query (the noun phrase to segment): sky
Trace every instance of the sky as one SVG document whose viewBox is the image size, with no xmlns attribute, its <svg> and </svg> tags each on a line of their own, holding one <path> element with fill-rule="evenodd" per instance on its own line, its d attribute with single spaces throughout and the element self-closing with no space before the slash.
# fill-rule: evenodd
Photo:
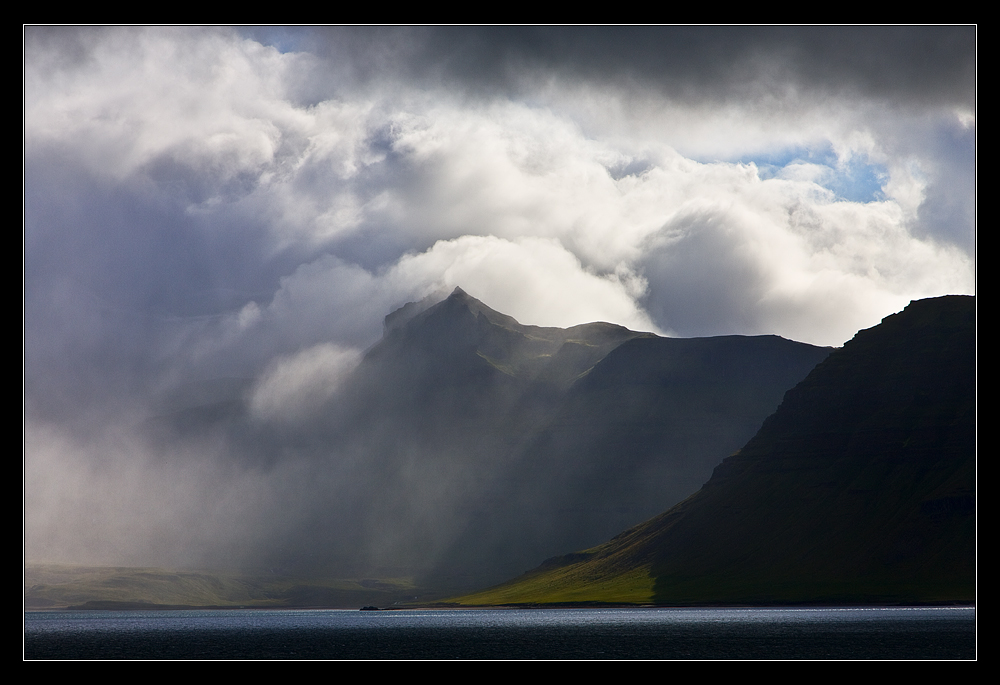
<svg viewBox="0 0 1000 685">
<path fill-rule="evenodd" d="M 774 334 L 813 344 L 838 346 L 916 298 L 975 291 L 976 27 L 398 27 L 90 28 L 24 27 L 24 285 L 25 555 L 30 559 L 125 563 L 193 563 L 189 549 L 223 540 L 233 555 L 269 522 L 268 503 L 281 502 L 293 478 L 235 469 L 209 444 L 152 448 L 143 435 L 144 422 L 176 407 L 177 398 L 228 377 L 252 380 L 251 407 L 263 418 L 305 411 L 381 337 L 383 316 L 407 302 L 444 294 L 457 287 L 525 324 L 564 326 L 602 320 L 674 337 Z"/>
</svg>

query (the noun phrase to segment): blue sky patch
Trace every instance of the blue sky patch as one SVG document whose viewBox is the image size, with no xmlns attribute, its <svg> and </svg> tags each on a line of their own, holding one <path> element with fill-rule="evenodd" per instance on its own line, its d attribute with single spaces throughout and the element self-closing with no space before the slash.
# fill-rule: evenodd
<svg viewBox="0 0 1000 685">
<path fill-rule="evenodd" d="M 846 165 L 838 165 L 837 157 L 831 145 L 821 148 L 794 147 L 775 152 L 743 157 L 734 161 L 757 164 L 760 179 L 779 178 L 801 178 L 805 173 L 816 183 L 830 190 L 840 199 L 858 202 L 882 201 L 885 197 L 881 187 L 888 178 L 888 171 L 883 165 L 871 163 L 865 155 L 855 155 Z"/>
</svg>

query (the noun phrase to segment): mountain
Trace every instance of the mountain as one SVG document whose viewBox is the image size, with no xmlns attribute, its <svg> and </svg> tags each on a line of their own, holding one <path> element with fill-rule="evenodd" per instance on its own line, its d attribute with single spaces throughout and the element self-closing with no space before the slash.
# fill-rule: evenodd
<svg viewBox="0 0 1000 685">
<path fill-rule="evenodd" d="M 302 572 L 312 567 L 325 573 L 415 575 L 427 584 L 470 589 L 501 580 L 550 556 L 594 545 L 682 500 L 704 484 L 721 458 L 742 446 L 779 404 L 783 395 L 829 354 L 830 350 L 771 336 L 671 339 L 599 322 L 564 329 L 523 325 L 458 289 L 440 303 L 411 303 L 387 316 L 383 338 L 306 422 L 278 426 L 260 422 L 233 403 L 197 408 L 245 461 L 255 464 L 302 463 L 310 478 L 279 515 L 288 520 L 261 549 L 261 566 Z M 187 425 L 205 426 L 180 413 Z"/>
<path fill-rule="evenodd" d="M 453 567 L 458 559 L 494 558 L 495 567 L 516 569 L 515 564 L 590 545 L 662 510 L 665 504 L 680 501 L 703 485 L 722 456 L 730 453 L 758 428 L 764 417 L 778 405 L 781 395 L 830 351 L 769 336 L 750 338 L 737 336 L 704 339 L 634 338 L 619 345 L 546 407 L 539 408 L 535 393 L 525 394 L 534 411 L 532 422 L 515 413 L 516 420 L 501 423 L 500 436 L 520 435 L 520 443 L 502 457 L 507 466 L 501 488 L 493 488 L 492 497 L 473 512 L 466 530 L 449 551 L 448 562 Z"/>
<path fill-rule="evenodd" d="M 670 339 L 599 322 L 564 329 L 526 326 L 456 289 L 447 299 L 404 320 L 389 316 L 384 339 L 369 352 L 350 382 L 351 412 L 341 426 L 378 474 L 379 490 L 370 495 L 365 545 L 382 540 L 385 560 L 405 559 L 424 568 L 424 576 L 470 587 L 484 579 L 498 581 L 551 555 L 594 544 L 688 496 L 705 482 L 720 459 L 746 442 L 787 391 L 831 351 L 771 336 Z"/>
<path fill-rule="evenodd" d="M 975 526 L 976 381 L 975 298 L 950 296 L 914 302 L 832 353 L 787 394 L 777 410 L 743 448 L 723 461 L 700 491 L 660 515 L 586 551 L 550 559 L 535 570 L 504 585 L 460 600 L 464 603 L 628 602 L 668 604 L 735 603 L 869 603 L 975 601 Z"/>
</svg>

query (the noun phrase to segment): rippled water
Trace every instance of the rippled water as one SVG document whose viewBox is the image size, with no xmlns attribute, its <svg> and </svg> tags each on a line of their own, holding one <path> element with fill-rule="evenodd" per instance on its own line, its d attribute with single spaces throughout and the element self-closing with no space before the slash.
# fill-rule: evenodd
<svg viewBox="0 0 1000 685">
<path fill-rule="evenodd" d="M 739 609 L 575 609 L 356 611 L 338 610 L 274 610 L 86 612 L 25 612 L 24 654 L 27 659 L 621 659 L 975 659 L 975 608 L 859 608 Z"/>
</svg>

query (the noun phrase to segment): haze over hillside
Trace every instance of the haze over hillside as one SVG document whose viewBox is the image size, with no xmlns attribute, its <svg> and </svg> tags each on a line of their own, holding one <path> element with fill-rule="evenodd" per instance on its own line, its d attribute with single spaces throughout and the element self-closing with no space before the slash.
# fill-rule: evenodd
<svg viewBox="0 0 1000 685">
<path fill-rule="evenodd" d="M 260 420 L 250 402 L 235 397 L 166 415 L 150 424 L 161 440 L 183 442 L 218 433 L 248 462 L 262 465 L 295 457 L 310 474 L 311 487 L 279 505 L 292 522 L 262 541 L 254 563 L 283 570 L 355 573 L 393 569 L 466 588 L 497 581 L 551 556 L 594 544 L 690 495 L 707 479 L 715 465 L 749 438 L 788 390 L 830 351 L 772 336 L 670 339 L 599 322 L 564 329 L 524 326 L 457 289 L 439 304 L 414 303 L 386 317 L 385 337 L 306 414 L 291 420 Z"/>
</svg>

